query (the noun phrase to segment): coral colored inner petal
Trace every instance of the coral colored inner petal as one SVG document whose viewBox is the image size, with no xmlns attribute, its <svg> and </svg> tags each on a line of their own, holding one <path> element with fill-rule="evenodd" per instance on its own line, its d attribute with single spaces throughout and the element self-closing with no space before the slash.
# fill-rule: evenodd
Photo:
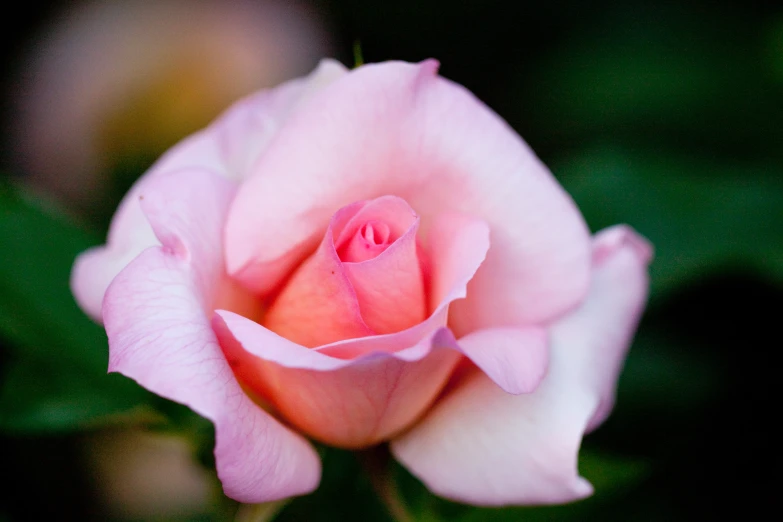
<svg viewBox="0 0 783 522">
<path fill-rule="evenodd" d="M 417 244 L 418 218 L 412 226 L 390 246 L 380 245 L 383 251 L 371 259 L 364 260 L 360 257 L 358 262 L 343 262 L 342 267 L 356 294 L 363 320 L 375 333 L 384 334 L 399 332 L 426 320 L 428 305 Z"/>
<path fill-rule="evenodd" d="M 437 269 L 432 278 L 432 285 L 430 301 L 435 303 L 429 316 L 426 320 L 410 329 L 390 335 L 382 335 L 366 338 L 349 339 L 317 348 L 319 352 L 340 359 L 352 359 L 375 352 L 397 353 L 406 346 L 412 346 L 419 340 L 446 325 L 450 306 L 453 301 L 466 297 L 466 287 L 484 260 L 490 246 L 489 227 L 482 220 L 459 214 L 450 213 L 439 216 L 431 226 L 429 237 L 430 263 Z"/>
<path fill-rule="evenodd" d="M 419 218 L 403 199 L 393 196 L 383 196 L 370 201 L 357 202 L 342 208 L 334 214 L 319 248 L 297 269 L 272 303 L 263 324 L 285 338 L 309 348 L 367 335 L 394 333 L 411 327 L 425 320 L 428 310 L 428 300 L 417 244 Z"/>
<path fill-rule="evenodd" d="M 232 369 L 243 383 L 270 403 L 289 422 L 305 433 L 327 444 L 349 448 L 362 448 L 384 441 L 411 424 L 424 411 L 446 383 L 461 355 L 451 350 L 433 350 L 429 338 L 418 340 L 417 356 L 403 359 L 388 355 L 364 358 L 360 361 L 342 361 L 313 350 L 307 350 L 275 335 L 257 324 L 233 313 L 219 310 L 213 320 L 213 326 Z"/>
<path fill-rule="evenodd" d="M 283 337 L 301 345 L 311 348 L 332 342 L 374 334 L 362 319 L 356 295 L 342 268 L 342 264 L 336 254 L 328 231 L 317 251 L 300 266 L 270 306 L 263 321 L 264 326 Z"/>
</svg>

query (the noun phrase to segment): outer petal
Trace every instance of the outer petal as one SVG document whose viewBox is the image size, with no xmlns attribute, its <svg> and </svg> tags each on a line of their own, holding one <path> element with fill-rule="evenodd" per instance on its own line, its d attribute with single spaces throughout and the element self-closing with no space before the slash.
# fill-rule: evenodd
<svg viewBox="0 0 783 522">
<path fill-rule="evenodd" d="M 187 168 L 205 169 L 232 179 L 242 179 L 267 146 L 282 124 L 298 103 L 343 73 L 345 68 L 333 60 L 324 60 L 309 78 L 293 80 L 274 89 L 259 92 L 237 103 L 206 129 L 185 139 L 160 158 L 134 185 L 120 204 L 113 218 L 106 245 L 91 249 L 77 257 L 71 277 L 72 290 L 79 305 L 94 319 L 99 320 L 101 315 L 101 304 L 106 289 L 115 275 L 145 248 L 159 244 L 138 202 L 148 183 L 160 175 Z"/>
<path fill-rule="evenodd" d="M 234 179 L 244 179 L 249 175 L 253 166 L 294 110 L 308 99 L 315 93 L 347 72 L 346 68 L 339 62 L 325 58 L 308 77 L 292 80 L 272 89 L 258 92 L 233 105 L 205 131 L 210 135 L 219 158 L 228 176 Z"/>
<path fill-rule="evenodd" d="M 454 326 L 460 334 L 490 326 L 513 326 L 550 320 L 582 300 L 589 281 L 589 235 L 576 207 L 524 142 L 498 117 L 463 88 L 438 77 L 434 60 L 418 65 L 391 62 L 360 67 L 318 92 L 288 121 L 240 191 L 227 225 L 227 264 L 229 271 L 263 294 L 276 285 L 308 251 L 312 251 L 332 211 L 355 201 L 391 194 L 404 198 L 421 217 L 425 235 L 434 216 L 454 210 L 485 220 L 491 226 L 493 247 L 471 285 L 468 299 L 455 307 Z M 258 241 L 249 244 L 243 239 L 254 232 Z"/>
<path fill-rule="evenodd" d="M 594 241 L 594 264 L 591 288 L 587 299 L 580 308 L 553 326 L 550 371 L 534 394 L 513 396 L 506 394 L 480 373 L 469 375 L 429 413 L 421 423 L 392 443 L 394 455 L 436 494 L 464 502 L 484 505 L 560 503 L 588 496 L 593 489 L 577 472 L 577 455 L 584 430 L 604 415 L 611 400 L 620 364 L 644 304 L 647 287 L 646 266 L 652 253 L 645 241 L 625 227 L 609 229 L 597 235 Z"/>
<path fill-rule="evenodd" d="M 103 316 L 110 343 L 110 371 L 120 371 L 156 393 L 186 405 L 213 422 L 216 430 L 216 459 L 218 474 L 228 495 L 242 502 L 261 502 L 309 492 L 318 485 L 321 464 L 312 447 L 302 438 L 283 426 L 255 404 L 244 394 L 224 358 L 209 323 L 212 302 L 222 291 L 218 288 L 223 272 L 220 233 L 224 216 L 234 191 L 233 184 L 211 173 L 202 171 L 179 171 L 150 181 L 144 188 L 142 206 L 163 246 L 147 249 L 120 272 L 107 290 L 103 308 Z"/>
</svg>

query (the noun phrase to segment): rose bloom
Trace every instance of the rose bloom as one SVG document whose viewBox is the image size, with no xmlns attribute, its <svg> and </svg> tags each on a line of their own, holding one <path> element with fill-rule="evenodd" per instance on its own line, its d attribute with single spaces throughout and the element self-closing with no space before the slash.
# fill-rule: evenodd
<svg viewBox="0 0 783 522">
<path fill-rule="evenodd" d="M 309 76 L 254 95 L 235 104 L 211 126 L 174 147 L 129 191 L 114 217 L 106 244 L 80 255 L 74 267 L 71 285 L 82 308 L 105 324 L 110 346 L 110 367 L 160 395 L 188 406 L 215 424 L 217 470 L 227 495 L 243 502 L 260 502 L 311 492 L 320 480 L 320 460 L 306 437 L 343 448 L 364 448 L 389 441 L 392 454 L 437 495 L 479 505 L 560 503 L 588 496 L 592 488 L 576 471 L 581 436 L 602 422 L 612 407 L 617 375 L 646 298 L 650 245 L 626 226 L 615 226 L 592 237 L 575 205 L 525 143 L 495 114 L 463 88 L 437 75 L 437 62 L 372 64 L 349 70 L 327 59 Z"/>
</svg>

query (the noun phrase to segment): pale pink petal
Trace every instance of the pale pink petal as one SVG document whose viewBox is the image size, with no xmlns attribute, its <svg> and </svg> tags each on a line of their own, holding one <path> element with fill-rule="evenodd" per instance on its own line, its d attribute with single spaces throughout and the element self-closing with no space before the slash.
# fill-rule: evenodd
<svg viewBox="0 0 783 522">
<path fill-rule="evenodd" d="M 158 243 L 146 221 L 137 230 L 138 245 L 126 245 L 122 248 L 109 248 L 105 246 L 95 247 L 81 253 L 76 259 L 70 276 L 70 287 L 76 301 L 85 313 L 97 322 L 101 322 L 101 308 L 106 290 L 111 282 L 120 270 L 126 266 L 145 248 Z"/>
<path fill-rule="evenodd" d="M 589 236 L 579 212 L 548 171 L 513 130 L 465 89 L 436 76 L 437 62 L 429 61 L 416 65 L 395 62 L 359 67 L 313 95 L 287 122 L 240 191 L 230 214 L 226 233 L 227 269 L 262 294 L 275 286 L 316 245 L 331 213 L 352 202 L 393 194 L 406 200 L 422 219 L 421 232 L 426 235 L 435 216 L 453 210 L 487 221 L 492 231 L 492 250 L 471 284 L 468 299 L 454 306 L 453 326 L 460 335 L 484 327 L 530 324 L 552 319 L 581 302 L 589 281 Z M 251 243 L 245 240 L 253 234 L 256 240 Z"/>
<path fill-rule="evenodd" d="M 417 250 L 417 223 L 391 246 L 375 258 L 359 263 L 343 263 L 343 268 L 356 293 L 364 321 L 377 334 L 394 333 L 416 325 L 425 319 L 428 311 L 422 271 Z"/>
<path fill-rule="evenodd" d="M 594 272 L 593 285 L 607 288 L 600 299 L 585 302 L 582 314 L 575 314 L 559 322 L 554 332 L 555 340 L 564 345 L 575 343 L 588 329 L 595 339 L 600 339 L 600 348 L 586 353 L 591 357 L 586 363 L 585 381 L 590 377 L 600 399 L 599 404 L 588 425 L 587 431 L 591 431 L 604 421 L 613 407 L 617 380 L 639 318 L 645 305 L 648 288 L 647 266 L 653 259 L 653 249 L 651 244 L 627 225 L 617 225 L 601 231 L 595 235 L 593 242 L 593 265 L 606 268 Z"/>
<path fill-rule="evenodd" d="M 254 164 L 285 122 L 289 114 L 314 93 L 346 73 L 347 69 L 337 61 L 324 58 L 313 72 L 306 77 L 289 81 L 275 88 L 258 92 L 236 103 L 206 130 L 218 148 L 217 152 L 227 174 L 230 178 L 241 180 L 248 176 Z"/>
<path fill-rule="evenodd" d="M 355 230 L 352 236 L 346 239 L 345 243 L 338 248 L 338 254 L 341 260 L 354 263 L 358 263 L 375 258 L 389 247 L 392 241 L 391 236 L 391 231 L 388 225 L 381 221 L 370 221 L 364 223 L 359 229 Z"/>
<path fill-rule="evenodd" d="M 430 308 L 434 309 L 443 303 L 467 296 L 467 286 L 486 259 L 490 246 L 490 229 L 487 223 L 480 219 L 466 215 L 453 212 L 447 212 L 434 217 L 425 238 L 428 250 L 431 275 Z M 458 288 L 458 294 L 452 293 Z"/>
<path fill-rule="evenodd" d="M 535 390 L 544 377 L 548 366 L 549 349 L 546 329 L 539 327 L 527 327 L 525 328 L 493 328 L 475 331 L 460 339 L 458 343 L 463 353 L 474 362 L 482 372 L 504 391 L 511 394 L 529 393 Z"/>
<path fill-rule="evenodd" d="M 392 451 L 399 461 L 438 495 L 468 503 L 486 505 L 562 503 L 588 496 L 593 489 L 577 472 L 577 456 L 583 433 L 608 411 L 621 362 L 644 304 L 648 284 L 646 267 L 651 253 L 646 242 L 627 228 L 613 228 L 598 234 L 593 242 L 595 255 L 590 293 L 582 306 L 553 326 L 549 372 L 535 392 L 525 395 L 508 395 L 478 371 L 472 373 L 454 387 L 418 425 L 391 443 Z"/>
<path fill-rule="evenodd" d="M 325 59 L 316 71 L 305 79 L 293 80 L 274 89 L 262 91 L 247 98 L 229 109 L 208 128 L 185 139 L 162 156 L 134 185 L 123 199 L 113 217 L 106 244 L 89 250 L 78 257 L 71 275 L 71 286 L 75 297 L 82 309 L 96 320 L 100 320 L 102 300 L 107 287 L 117 273 L 147 247 L 159 244 L 139 205 L 139 197 L 148 181 L 160 175 L 187 168 L 208 170 L 233 179 L 241 180 L 247 173 L 251 164 L 256 161 L 289 114 L 296 107 L 297 102 L 308 98 L 319 89 L 344 73 L 345 69 L 339 63 Z"/>
<path fill-rule="evenodd" d="M 310 492 L 318 485 L 321 464 L 313 448 L 301 437 L 279 423 L 246 396 L 233 375 L 210 326 L 211 302 L 221 294 L 222 256 L 220 234 L 226 210 L 235 190 L 231 182 L 208 172 L 183 170 L 151 180 L 144 189 L 142 205 L 163 246 L 148 248 L 119 273 L 107 290 L 103 308 L 103 317 L 110 344 L 110 371 L 119 371 L 157 394 L 186 405 L 215 424 L 216 436 L 215 456 L 218 474 L 228 495 L 242 502 L 262 502 Z"/>
</svg>

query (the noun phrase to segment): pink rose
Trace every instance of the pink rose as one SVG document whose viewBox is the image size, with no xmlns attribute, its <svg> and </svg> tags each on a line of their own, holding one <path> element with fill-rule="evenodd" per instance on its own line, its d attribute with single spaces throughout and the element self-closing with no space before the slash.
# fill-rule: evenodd
<svg viewBox="0 0 783 522">
<path fill-rule="evenodd" d="M 241 100 L 208 128 L 171 149 L 129 192 L 114 217 L 106 246 L 82 254 L 74 265 L 72 289 L 83 308 L 106 325 L 110 347 L 110 371 L 120 371 L 154 392 L 187 405 L 216 424 L 216 466 L 227 495 L 244 502 L 260 502 L 313 491 L 320 478 L 320 460 L 304 435 L 339 447 L 360 448 L 390 440 L 392 454 L 436 494 L 470 503 L 488 505 L 564 502 L 589 495 L 592 487 L 578 475 L 576 461 L 582 435 L 600 423 L 611 409 L 617 376 L 646 296 L 650 245 L 626 226 L 614 227 L 591 237 L 575 205 L 521 139 L 501 119 L 461 87 L 437 76 L 437 62 L 371 64 L 350 71 L 327 59 L 310 76 Z"/>
</svg>

